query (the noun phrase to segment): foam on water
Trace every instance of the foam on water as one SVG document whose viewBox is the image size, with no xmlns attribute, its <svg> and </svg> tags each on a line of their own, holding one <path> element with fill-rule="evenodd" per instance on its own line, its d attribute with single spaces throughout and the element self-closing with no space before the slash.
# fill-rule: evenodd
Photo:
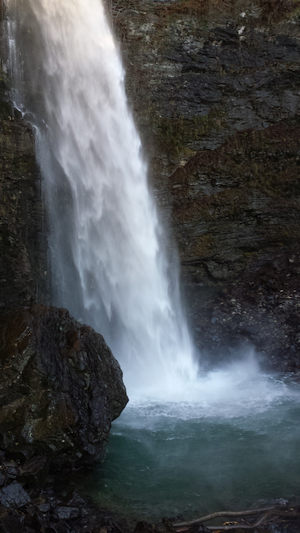
<svg viewBox="0 0 300 533">
<path fill-rule="evenodd" d="M 153 427 L 160 424 L 164 417 L 173 418 L 179 420 L 214 418 L 226 419 L 250 416 L 267 411 L 289 400 L 300 402 L 300 394 L 299 387 L 271 374 L 263 373 L 253 352 L 240 360 L 204 374 L 192 382 L 186 382 L 185 387 L 178 390 L 171 389 L 165 391 L 153 388 L 148 396 L 136 394 L 121 419 L 121 424 L 127 424 L 132 427 Z"/>
</svg>

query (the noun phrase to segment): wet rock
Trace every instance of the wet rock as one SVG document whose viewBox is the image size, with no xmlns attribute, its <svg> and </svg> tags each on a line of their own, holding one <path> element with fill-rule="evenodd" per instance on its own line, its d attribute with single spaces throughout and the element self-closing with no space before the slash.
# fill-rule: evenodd
<svg viewBox="0 0 300 533">
<path fill-rule="evenodd" d="M 231 357 L 237 347 L 252 344 L 265 355 L 269 364 L 283 370 L 299 369 L 299 288 L 296 280 L 299 267 L 299 189 L 297 185 L 299 127 L 293 119 L 299 115 L 299 36 L 299 11 L 290 0 L 241 0 L 237 2 L 200 2 L 188 0 L 166 0 L 160 3 L 149 0 L 114 0 L 108 3 L 121 45 L 127 73 L 127 91 L 143 140 L 150 167 L 151 183 L 164 220 L 171 224 L 179 246 L 186 305 L 195 338 L 199 347 L 210 359 Z M 288 262 L 294 256 L 295 263 Z M 171 256 L 173 245 L 169 244 Z"/>
<path fill-rule="evenodd" d="M 30 127 L 13 108 L 9 100 L 9 86 L 8 81 L 0 66 L 0 187 L 1 191 L 0 226 L 0 309 L 31 304 L 34 301 L 46 300 L 48 291 L 47 266 L 46 250 L 47 242 L 45 231 L 45 215 L 41 197 L 41 190 L 40 175 L 35 157 L 35 145 L 33 133 Z M 0 44 L 1 66 L 3 57 L 1 46 L 1 33 Z"/>
<path fill-rule="evenodd" d="M 77 518 L 81 514 L 80 513 L 79 509 L 75 507 L 59 506 L 58 506 L 55 511 L 55 517 L 60 520 L 68 520 L 72 518 Z"/>
<path fill-rule="evenodd" d="M 50 511 L 51 507 L 49 503 L 43 503 L 39 505 L 38 506 L 38 510 L 42 513 L 48 513 Z"/>
<path fill-rule="evenodd" d="M 16 479 L 18 475 L 19 471 L 18 467 L 15 461 L 4 461 L 1 466 L 1 470 L 6 480 L 9 480 Z"/>
<path fill-rule="evenodd" d="M 158 533 L 158 529 L 152 524 L 148 522 L 142 521 L 141 521 L 137 523 L 135 529 L 134 528 L 134 533 Z"/>
<path fill-rule="evenodd" d="M 196 340 L 201 350 L 227 359 L 237 347 L 251 343 L 265 356 L 269 364 L 281 370 L 298 370 L 300 358 L 299 304 L 300 300 L 298 276 L 300 261 L 298 246 L 300 235 L 299 217 L 300 207 L 299 171 L 299 146 L 300 125 L 298 119 L 291 119 L 260 131 L 250 131 L 236 135 L 218 149 L 201 151 L 184 167 L 177 170 L 170 178 L 169 189 L 173 199 L 173 226 L 182 259 L 182 274 L 189 304 L 190 319 L 194 326 Z"/>
<path fill-rule="evenodd" d="M 0 447 L 7 452 L 22 458 L 21 475 L 28 478 L 43 474 L 46 464 L 45 457 L 53 468 L 72 466 L 95 460 L 103 457 L 111 423 L 120 413 L 126 404 L 127 398 L 119 365 L 106 345 L 102 336 L 95 333 L 91 328 L 81 325 L 71 318 L 67 311 L 43 306 L 36 306 L 29 309 L 11 311 L 0 315 L 0 327 L 2 342 L 0 349 L 0 400 L 2 407 L 0 415 Z M 87 368 L 82 370 L 82 359 L 83 353 L 87 363 Z"/>
<path fill-rule="evenodd" d="M 21 517 L 16 511 L 10 510 L 0 505 L 0 517 L 1 533 L 10 533 L 14 532 L 23 531 L 23 527 L 24 517 Z"/>
<path fill-rule="evenodd" d="M 299 30 L 297 9 L 292 10 L 290 1 L 280 1 L 282 8 L 275 17 L 277 3 L 272 1 L 267 7 L 262 0 L 242 0 L 238 2 L 195 2 L 188 0 L 166 0 L 162 3 L 149 0 L 116 0 L 109 3 L 116 30 L 120 40 L 127 73 L 126 79 L 128 95 L 143 137 L 156 196 L 164 209 L 168 211 L 169 203 L 166 179 L 179 166 L 185 163 L 200 149 L 215 149 L 234 133 L 252 128 L 261 129 L 294 115 L 299 111 Z"/>
<path fill-rule="evenodd" d="M 21 465 L 19 471 L 19 479 L 23 480 L 32 485 L 36 485 L 38 486 L 42 484 L 43 480 L 47 476 L 48 470 L 48 461 L 46 457 L 42 456 L 34 456 L 28 461 Z"/>
<path fill-rule="evenodd" d="M 19 508 L 29 503 L 31 497 L 27 493 L 23 488 L 21 484 L 15 481 L 0 490 L 0 504 L 6 507 Z"/>
</svg>

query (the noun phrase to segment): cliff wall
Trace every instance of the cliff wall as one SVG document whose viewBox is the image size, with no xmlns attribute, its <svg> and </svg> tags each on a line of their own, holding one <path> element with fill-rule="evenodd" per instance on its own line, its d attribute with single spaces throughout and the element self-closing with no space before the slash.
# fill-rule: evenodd
<svg viewBox="0 0 300 533">
<path fill-rule="evenodd" d="M 200 350 L 227 357 L 235 347 L 249 341 L 266 354 L 269 361 L 281 368 L 297 368 L 299 364 L 299 297 L 297 277 L 299 273 L 299 191 L 298 178 L 299 150 L 297 142 L 299 135 L 299 2 L 263 0 L 210 1 L 178 0 L 159 2 L 152 0 L 110 0 L 109 7 L 125 61 L 128 96 L 142 134 L 154 193 L 161 207 L 162 214 L 178 242 L 187 312 Z M 39 173 L 34 156 L 34 139 L 31 129 L 9 102 L 7 75 L 2 61 L 0 80 L 0 184 L 1 192 L 0 251 L 0 307 L 5 308 L 47 300 L 47 243 Z M 1 57 L 5 56 L 2 37 Z M 0 12 L 3 17 L 3 5 L 0 1 Z"/>
<path fill-rule="evenodd" d="M 234 0 L 222 2 L 215 0 L 167 0 L 161 3 L 150 0 L 111 0 L 110 8 L 126 65 L 128 96 L 141 131 L 150 168 L 151 183 L 164 217 L 178 242 L 187 310 L 195 337 L 202 354 L 207 352 L 218 357 L 228 357 L 237 347 L 249 342 L 267 356 L 268 362 L 282 369 L 299 368 L 300 333 L 299 328 L 299 228 L 299 58 L 299 24 L 300 2 L 264 0 Z"/>
<path fill-rule="evenodd" d="M 47 300 L 47 238 L 45 226 L 44 208 L 41 195 L 40 173 L 35 159 L 34 136 L 31 128 L 18 111 L 14 109 L 10 99 L 10 83 L 5 60 L 7 53 L 4 31 L 4 3 L 0 1 L 0 173 L 0 193 L 1 197 L 0 216 L 0 308 L 5 308 L 26 305 L 35 302 Z"/>
</svg>

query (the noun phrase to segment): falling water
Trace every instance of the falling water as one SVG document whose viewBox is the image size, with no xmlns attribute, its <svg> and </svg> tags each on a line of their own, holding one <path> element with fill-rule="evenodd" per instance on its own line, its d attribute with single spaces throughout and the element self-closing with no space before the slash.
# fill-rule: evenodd
<svg viewBox="0 0 300 533">
<path fill-rule="evenodd" d="M 147 167 L 142 155 L 141 142 L 127 104 L 124 86 L 124 70 L 101 0 L 8 0 L 11 62 L 15 72 L 23 72 L 23 82 L 17 80 L 16 104 L 28 113 L 36 129 L 38 156 L 44 178 L 50 228 L 51 267 L 53 278 L 54 303 L 68 308 L 74 316 L 92 325 L 103 334 L 122 365 L 130 393 L 137 389 L 178 390 L 187 386 L 187 382 L 195 380 L 198 371 L 193 359 L 193 347 L 181 308 L 178 284 L 178 272 L 169 272 L 166 255 L 164 237 L 147 181 Z"/>
</svg>

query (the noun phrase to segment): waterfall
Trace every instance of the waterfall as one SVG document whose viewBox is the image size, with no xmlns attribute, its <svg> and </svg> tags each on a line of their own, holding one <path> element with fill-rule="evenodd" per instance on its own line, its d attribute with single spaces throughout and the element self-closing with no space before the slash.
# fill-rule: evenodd
<svg viewBox="0 0 300 533">
<path fill-rule="evenodd" d="M 193 346 L 180 303 L 178 272 L 175 267 L 171 273 L 167 259 L 165 238 L 147 181 L 147 166 L 143 158 L 141 143 L 126 98 L 122 62 L 101 0 L 8 0 L 11 64 L 14 71 L 16 105 L 25 112 L 35 126 L 38 159 L 44 180 L 44 193 L 48 212 L 50 257 L 53 285 L 53 301 L 57 305 L 66 307 L 77 318 L 91 325 L 104 336 L 123 368 L 125 381 L 130 395 L 137 391 L 169 395 L 168 391 L 185 389 L 196 379 L 197 367 L 193 355 Z"/>
</svg>

